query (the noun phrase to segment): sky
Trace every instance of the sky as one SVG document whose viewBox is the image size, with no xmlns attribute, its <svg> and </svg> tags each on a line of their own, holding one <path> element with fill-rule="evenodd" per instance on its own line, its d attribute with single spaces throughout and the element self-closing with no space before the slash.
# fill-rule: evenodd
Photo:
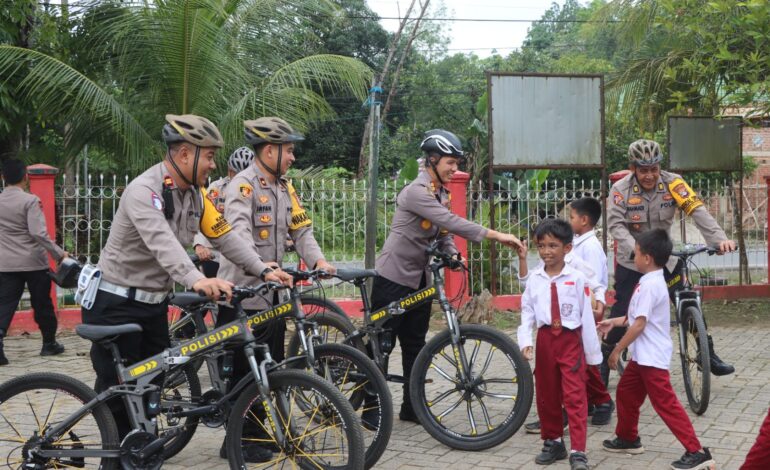
<svg viewBox="0 0 770 470">
<path fill-rule="evenodd" d="M 519 48 L 525 38 L 531 22 L 475 22 L 447 21 L 441 23 L 451 30 L 446 33 L 451 39 L 450 52 L 475 53 L 480 57 L 486 57 L 492 54 L 495 47 L 502 56 L 508 54 L 511 50 Z M 443 17 L 455 18 L 484 19 L 538 20 L 553 3 L 563 4 L 565 0 L 431 0 L 431 10 L 443 1 L 447 12 Z M 410 4 L 410 0 L 366 0 L 370 8 L 382 17 L 399 17 L 399 7 L 402 16 Z M 389 31 L 395 31 L 398 26 L 398 20 L 380 20 L 383 27 Z"/>
</svg>

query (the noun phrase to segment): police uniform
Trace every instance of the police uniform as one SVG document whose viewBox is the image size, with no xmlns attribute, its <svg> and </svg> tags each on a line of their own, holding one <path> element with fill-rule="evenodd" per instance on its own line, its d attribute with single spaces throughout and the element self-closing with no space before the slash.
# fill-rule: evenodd
<svg viewBox="0 0 770 470">
<path fill-rule="evenodd" d="M 206 277 L 211 278 L 216 277 L 218 271 L 221 254 L 214 249 L 210 241 L 199 231 L 194 238 L 193 245 L 195 247 L 199 245 L 203 246 L 209 249 L 214 259 L 201 262 L 201 267 L 203 272 Z M 225 190 L 230 181 L 230 176 L 225 176 L 209 184 L 206 193 L 207 197 L 212 203 L 219 213 L 224 213 L 225 195 Z"/>
<path fill-rule="evenodd" d="M 0 195 L 0 339 L 5 336 L 22 295 L 25 283 L 29 290 L 35 320 L 40 328 L 44 343 L 54 343 L 57 326 L 57 321 L 50 296 L 51 280 L 48 275 L 49 269 L 48 252 L 58 264 L 66 253 L 50 239 L 47 229 L 40 199 L 35 195 L 26 192 L 19 187 L 8 185 Z"/>
<path fill-rule="evenodd" d="M 637 236 L 646 231 L 660 228 L 670 232 L 678 207 L 692 218 L 708 245 L 715 246 L 728 239 L 726 235 L 706 209 L 696 192 L 678 174 L 662 171 L 654 189 L 648 193 L 641 187 L 633 172 L 621 179 L 611 187 L 607 207 L 609 232 L 617 243 L 617 265 L 615 273 L 615 303 L 611 311 L 611 318 L 625 316 L 634 289 L 642 275 L 636 270 L 632 256 Z M 671 256 L 664 270 L 671 294 L 681 282 L 680 268 L 677 264 L 678 258 Z M 626 329 L 614 328 L 606 340 L 609 345 L 616 344 Z"/>
<path fill-rule="evenodd" d="M 242 236 L 236 233 L 205 195 L 205 191 L 192 188 L 183 191 L 176 187 L 164 163 L 159 163 L 146 171 L 130 183 L 123 192 L 106 244 L 101 253 L 98 265 L 103 276 L 93 306 L 82 311 L 84 323 L 106 325 L 138 323 L 144 328 L 141 333 L 121 335 L 117 342 L 122 357 L 130 364 L 160 352 L 169 346 L 167 315 L 168 305 L 167 296 L 176 281 L 189 289 L 198 281 L 204 278 L 191 261 L 184 247 L 192 245 L 194 235 L 200 231 L 211 240 L 215 248 L 248 271 L 260 273 L 267 267 L 253 250 L 245 249 Z M 118 382 L 111 354 L 98 344 L 92 344 L 91 357 L 97 376 L 95 389 L 99 392 Z M 121 403 L 112 407 L 122 435 L 127 431 L 128 421 Z"/>
<path fill-rule="evenodd" d="M 453 254 L 458 252 L 451 235 L 455 234 L 471 241 L 480 242 L 487 236 L 487 229 L 454 214 L 450 210 L 451 195 L 445 187 L 436 188 L 428 171 L 423 171 L 399 193 L 397 200 L 397 208 L 392 220 L 391 229 L 375 265 L 378 275 L 374 280 L 371 300 L 373 312 L 424 287 L 430 282 L 429 257 L 425 250 L 435 240 L 439 241 L 441 250 Z M 383 326 L 392 330 L 392 335 L 397 336 L 401 345 L 404 376 L 408 379 L 415 359 L 424 345 L 428 327 L 431 307 L 430 302 L 391 319 Z M 394 341 L 386 345 L 389 353 L 393 348 Z M 406 390 L 404 402 L 408 402 L 408 394 Z"/>
</svg>

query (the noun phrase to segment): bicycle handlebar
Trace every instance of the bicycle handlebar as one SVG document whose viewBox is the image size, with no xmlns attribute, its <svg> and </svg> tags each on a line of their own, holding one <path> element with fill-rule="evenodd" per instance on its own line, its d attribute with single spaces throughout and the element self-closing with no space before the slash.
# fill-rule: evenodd
<svg viewBox="0 0 770 470">
<path fill-rule="evenodd" d="M 237 301 L 257 296 L 258 295 L 265 295 L 270 291 L 283 289 L 288 287 L 282 284 L 273 282 L 266 282 L 253 286 L 234 286 L 232 289 L 232 297 Z M 199 290 L 198 293 L 202 298 L 208 297 L 203 291 Z M 226 301 L 226 297 L 223 295 L 217 300 L 222 301 Z"/>
<path fill-rule="evenodd" d="M 706 246 L 707 245 L 685 245 L 684 249 L 679 251 L 672 251 L 672 255 L 678 257 L 682 259 L 686 259 L 694 256 L 698 254 L 706 252 L 711 256 L 720 252 L 718 249 Z"/>
<path fill-rule="evenodd" d="M 465 265 L 462 260 L 456 257 L 452 254 L 442 251 L 438 247 L 438 241 L 434 241 L 427 247 L 425 251 L 429 256 L 433 256 L 439 260 L 447 267 L 451 269 L 465 268 Z M 459 253 L 455 256 L 459 257 Z"/>
</svg>

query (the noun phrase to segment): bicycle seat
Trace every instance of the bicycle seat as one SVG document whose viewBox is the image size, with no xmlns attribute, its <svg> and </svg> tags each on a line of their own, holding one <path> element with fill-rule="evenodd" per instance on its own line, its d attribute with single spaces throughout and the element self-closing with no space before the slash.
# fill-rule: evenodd
<svg viewBox="0 0 770 470">
<path fill-rule="evenodd" d="M 202 296 L 195 292 L 178 292 L 170 295 L 169 300 L 170 304 L 178 307 L 185 308 L 195 305 L 199 305 L 207 303 L 211 300 L 207 297 Z"/>
<path fill-rule="evenodd" d="M 106 338 L 123 334 L 141 332 L 142 328 L 139 324 L 131 323 L 118 325 L 97 325 L 81 324 L 76 326 L 75 331 L 81 337 L 93 341 L 98 341 Z"/>
<path fill-rule="evenodd" d="M 335 276 L 340 279 L 347 282 L 373 277 L 378 275 L 377 271 L 370 269 L 337 269 Z"/>
</svg>

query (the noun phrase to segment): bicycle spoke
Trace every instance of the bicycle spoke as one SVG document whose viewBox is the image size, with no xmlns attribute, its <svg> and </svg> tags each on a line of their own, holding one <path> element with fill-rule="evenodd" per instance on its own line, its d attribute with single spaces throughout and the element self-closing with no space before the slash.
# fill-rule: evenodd
<svg viewBox="0 0 770 470">
<path fill-rule="evenodd" d="M 458 384 L 457 380 L 451 377 L 439 367 L 434 363 L 431 363 L 431 368 L 435 370 L 436 370 L 436 372 L 447 380 L 455 384 Z"/>
<path fill-rule="evenodd" d="M 514 384 L 518 383 L 518 377 L 515 377 L 511 379 L 494 378 L 492 379 L 486 379 L 478 385 L 490 383 L 505 384 Z"/>
<path fill-rule="evenodd" d="M 469 374 L 472 372 L 473 368 L 473 364 L 474 364 L 480 349 L 481 341 L 477 339 L 476 341 L 475 339 L 475 345 L 473 350 L 468 364 L 469 366 Z"/>
<path fill-rule="evenodd" d="M 460 404 L 464 401 L 462 395 L 457 402 L 449 408 L 435 418 L 439 421 L 439 422 L 450 413 L 452 412 L 459 407 Z"/>
<path fill-rule="evenodd" d="M 437 404 L 449 396 L 454 393 L 459 393 L 456 389 L 452 389 L 443 393 L 436 398 L 432 400 L 427 402 L 427 407 L 431 407 Z"/>
<path fill-rule="evenodd" d="M 497 393 L 492 393 L 485 391 L 478 391 L 483 395 L 489 397 L 507 400 L 514 400 L 514 402 L 517 398 L 517 395 L 505 395 Z"/>
<path fill-rule="evenodd" d="M 483 414 L 487 428 L 488 431 L 492 431 L 494 428 L 491 424 L 491 422 L 486 405 L 484 403 L 481 397 L 477 397 L 480 406 L 482 410 L 482 414 Z"/>
<path fill-rule="evenodd" d="M 479 375 L 484 375 L 488 369 L 491 364 L 494 353 L 497 349 L 495 346 L 490 346 L 490 349 L 481 372 L 480 371 Z"/>
<path fill-rule="evenodd" d="M 474 417 L 473 418 L 472 404 L 471 400 L 467 400 L 467 412 L 472 431 L 471 435 L 474 436 L 478 434 Z"/>
<path fill-rule="evenodd" d="M 453 366 L 453 367 L 458 368 L 457 363 L 454 359 L 447 355 L 444 350 L 443 350 L 438 353 L 442 357 Z"/>
</svg>

